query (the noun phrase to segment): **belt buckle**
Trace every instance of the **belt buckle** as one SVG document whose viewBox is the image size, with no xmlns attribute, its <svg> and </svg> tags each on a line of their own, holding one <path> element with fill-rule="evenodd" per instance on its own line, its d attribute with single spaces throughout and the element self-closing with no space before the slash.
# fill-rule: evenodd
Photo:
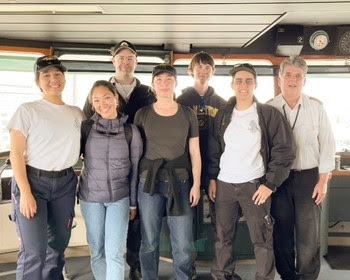
<svg viewBox="0 0 350 280">
<path fill-rule="evenodd" d="M 293 172 L 301 172 L 303 170 L 301 169 L 292 169 Z"/>
</svg>

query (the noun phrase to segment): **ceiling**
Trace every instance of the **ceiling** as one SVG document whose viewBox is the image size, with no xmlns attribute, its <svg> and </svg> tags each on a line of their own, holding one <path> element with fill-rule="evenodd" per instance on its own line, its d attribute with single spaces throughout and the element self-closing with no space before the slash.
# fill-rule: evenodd
<svg viewBox="0 0 350 280">
<path fill-rule="evenodd" d="M 46 42 L 104 44 L 114 44 L 124 39 L 128 40 L 137 45 L 164 46 L 169 46 L 176 50 L 185 51 L 191 47 L 198 48 L 204 47 L 215 48 L 239 48 L 247 46 L 277 25 L 285 24 L 316 25 L 350 25 L 350 1 L 307 1 L 295 0 L 291 1 L 283 0 L 274 1 L 258 0 L 233 1 L 217 0 L 155 0 L 151 1 L 121 0 L 117 1 L 107 0 L 90 0 L 86 1 L 72 0 L 52 0 L 48 1 L 22 0 L 0 0 L 0 39 L 45 41 Z"/>
</svg>

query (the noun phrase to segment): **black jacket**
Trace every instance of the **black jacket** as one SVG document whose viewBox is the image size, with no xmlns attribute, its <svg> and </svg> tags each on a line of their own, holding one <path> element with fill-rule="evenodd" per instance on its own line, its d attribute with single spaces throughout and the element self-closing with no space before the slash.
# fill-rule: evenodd
<svg viewBox="0 0 350 280">
<path fill-rule="evenodd" d="M 136 85 L 134 89 L 130 95 L 129 100 L 125 100 L 118 92 L 119 100 L 119 111 L 124 113 L 129 116 L 127 122 L 129 123 L 133 123 L 134 117 L 137 111 L 145 106 L 153 103 L 156 99 L 154 94 L 150 91 L 148 86 L 141 84 L 139 80 L 135 78 L 136 80 Z M 94 113 L 94 111 L 87 98 L 84 106 L 83 111 L 87 119 L 91 118 Z"/>
<path fill-rule="evenodd" d="M 254 100 L 257 104 L 257 111 L 259 120 L 259 124 L 262 132 L 261 144 L 261 148 L 260 152 L 263 159 L 266 172 L 264 177 L 259 180 L 264 184 L 274 192 L 289 175 L 290 168 L 295 158 L 296 147 L 291 127 L 281 113 L 274 107 L 264 104 L 258 103 L 254 97 Z M 210 179 L 216 179 L 220 171 L 219 164 L 221 156 L 225 149 L 225 145 L 223 137 L 226 129 L 230 122 L 233 110 L 236 104 L 236 98 L 232 97 L 224 108 L 219 111 L 215 118 L 213 123 L 210 128 L 209 134 L 208 161 L 208 171 Z"/>
</svg>

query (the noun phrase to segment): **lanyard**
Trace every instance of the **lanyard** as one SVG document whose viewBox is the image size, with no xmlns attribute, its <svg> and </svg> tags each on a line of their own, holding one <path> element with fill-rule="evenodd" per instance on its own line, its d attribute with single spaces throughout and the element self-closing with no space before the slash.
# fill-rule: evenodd
<svg viewBox="0 0 350 280">
<path fill-rule="evenodd" d="M 292 130 L 294 130 L 295 125 L 297 121 L 299 115 L 301 104 L 299 104 L 298 107 L 297 113 L 293 124 L 292 126 Z M 285 103 L 282 108 L 283 108 L 284 116 L 288 121 L 285 109 Z"/>
</svg>

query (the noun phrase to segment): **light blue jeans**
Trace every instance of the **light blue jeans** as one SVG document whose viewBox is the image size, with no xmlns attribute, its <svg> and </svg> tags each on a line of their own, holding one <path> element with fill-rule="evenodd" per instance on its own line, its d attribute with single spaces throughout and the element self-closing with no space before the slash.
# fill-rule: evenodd
<svg viewBox="0 0 350 280">
<path fill-rule="evenodd" d="M 145 181 L 141 179 L 139 183 L 138 192 L 138 199 L 141 222 L 141 237 L 140 260 L 143 280 L 158 280 L 159 252 L 160 234 L 161 230 L 162 220 L 164 213 L 168 214 L 169 202 L 169 182 L 161 181 L 156 182 L 156 188 L 157 192 L 152 196 L 147 193 L 143 192 L 144 183 Z M 179 181 L 176 186 L 179 192 L 179 198 L 184 214 L 180 216 L 167 216 L 167 221 L 170 232 L 170 238 L 171 240 L 175 279 L 180 280 L 186 280 L 191 279 L 192 271 L 193 232 L 192 234 L 193 218 L 193 213 L 189 201 L 189 185 L 188 181 Z"/>
<path fill-rule="evenodd" d="M 126 197 L 114 203 L 96 203 L 80 201 L 81 210 L 86 226 L 87 241 L 90 247 L 91 263 L 92 271 L 96 280 L 107 280 L 124 279 L 124 254 L 126 246 L 126 242 L 129 218 L 129 197 Z"/>
</svg>

